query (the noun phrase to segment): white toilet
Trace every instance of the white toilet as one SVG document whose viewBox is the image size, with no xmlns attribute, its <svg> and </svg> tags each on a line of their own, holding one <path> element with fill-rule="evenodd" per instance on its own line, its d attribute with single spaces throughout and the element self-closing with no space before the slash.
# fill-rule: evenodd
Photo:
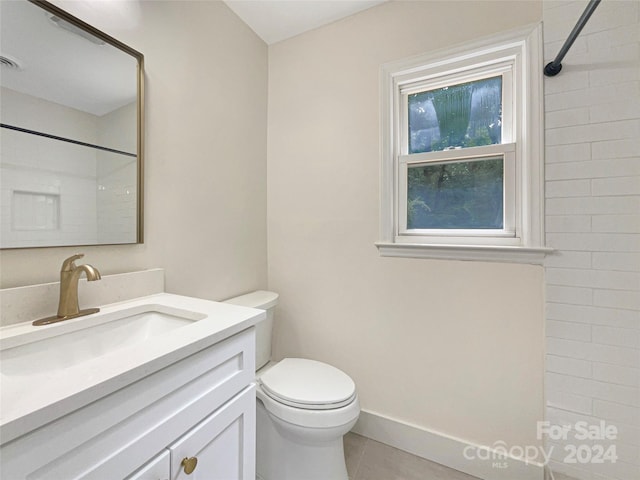
<svg viewBox="0 0 640 480">
<path fill-rule="evenodd" d="M 273 312 L 279 296 L 275 292 L 258 291 L 227 300 L 228 303 L 267 310 L 267 319 L 257 325 L 256 338 L 257 430 L 257 478 L 263 480 L 347 480 L 342 437 L 353 427 L 360 413 L 360 409 L 354 382 L 348 375 L 336 368 L 318 361 L 296 358 L 286 358 L 279 362 L 270 362 L 273 319 Z"/>
</svg>

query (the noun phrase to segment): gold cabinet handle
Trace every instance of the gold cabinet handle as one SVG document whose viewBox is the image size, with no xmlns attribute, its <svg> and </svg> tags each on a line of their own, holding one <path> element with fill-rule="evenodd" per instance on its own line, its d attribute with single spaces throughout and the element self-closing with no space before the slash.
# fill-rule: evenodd
<svg viewBox="0 0 640 480">
<path fill-rule="evenodd" d="M 184 468 L 184 472 L 187 474 L 191 474 L 195 469 L 197 465 L 197 461 L 198 461 L 196 457 L 192 457 L 188 458 L 186 457 L 182 460 L 181 464 Z"/>
</svg>

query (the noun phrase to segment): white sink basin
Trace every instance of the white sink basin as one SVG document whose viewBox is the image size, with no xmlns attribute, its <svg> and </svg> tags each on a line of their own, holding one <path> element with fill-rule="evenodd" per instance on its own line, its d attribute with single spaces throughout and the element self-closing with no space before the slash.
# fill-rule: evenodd
<svg viewBox="0 0 640 480">
<path fill-rule="evenodd" d="M 62 331 L 53 329 L 49 330 L 52 336 L 11 348 L 3 348 L 0 354 L 0 373 L 4 376 L 20 376 L 41 374 L 74 366 L 126 347 L 144 342 L 152 337 L 164 334 L 206 318 L 204 314 L 157 305 L 148 305 L 126 309 L 101 317 L 99 313 L 87 318 L 85 324 L 80 330 Z M 75 325 L 81 324 L 77 320 Z"/>
<path fill-rule="evenodd" d="M 27 322 L 0 328 L 0 438 L 4 443 L 108 395 L 252 326 L 267 316 L 264 311 L 194 298 L 163 293 L 100 307 L 99 313 L 42 326 L 34 326 Z"/>
</svg>

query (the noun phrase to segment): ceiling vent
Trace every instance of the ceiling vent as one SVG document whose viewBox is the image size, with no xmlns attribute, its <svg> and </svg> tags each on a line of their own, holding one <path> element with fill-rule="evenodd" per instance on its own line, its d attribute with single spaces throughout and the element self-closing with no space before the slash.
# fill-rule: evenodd
<svg viewBox="0 0 640 480">
<path fill-rule="evenodd" d="M 0 56 L 0 64 L 2 67 L 14 70 L 22 70 L 23 68 L 21 62 L 20 62 L 16 59 L 4 54 Z"/>
<path fill-rule="evenodd" d="M 67 21 L 57 16 L 47 13 L 46 14 L 49 20 L 53 25 L 85 39 L 97 45 L 105 45 L 104 41 L 74 24 Z"/>
</svg>

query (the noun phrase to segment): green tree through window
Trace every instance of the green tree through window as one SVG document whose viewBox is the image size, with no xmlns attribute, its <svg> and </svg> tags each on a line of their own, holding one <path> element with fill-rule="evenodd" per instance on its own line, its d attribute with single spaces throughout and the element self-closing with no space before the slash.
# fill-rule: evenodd
<svg viewBox="0 0 640 480">
<path fill-rule="evenodd" d="M 502 86 L 502 77 L 494 77 L 477 81 L 454 85 L 438 89 L 416 93 L 408 96 L 409 110 L 409 153 L 417 153 L 433 151 L 440 151 L 450 148 L 497 144 L 501 142 Z"/>
<path fill-rule="evenodd" d="M 407 229 L 503 229 L 503 186 L 504 164 L 502 157 L 472 161 L 413 166 L 408 169 L 408 190 Z"/>
<path fill-rule="evenodd" d="M 407 229 L 503 229 L 503 187 L 504 163 L 502 157 L 469 161 L 412 166 L 408 170 Z M 494 77 L 486 79 L 448 86 L 409 95 L 409 154 L 496 144 L 501 142 L 502 77 Z"/>
</svg>

